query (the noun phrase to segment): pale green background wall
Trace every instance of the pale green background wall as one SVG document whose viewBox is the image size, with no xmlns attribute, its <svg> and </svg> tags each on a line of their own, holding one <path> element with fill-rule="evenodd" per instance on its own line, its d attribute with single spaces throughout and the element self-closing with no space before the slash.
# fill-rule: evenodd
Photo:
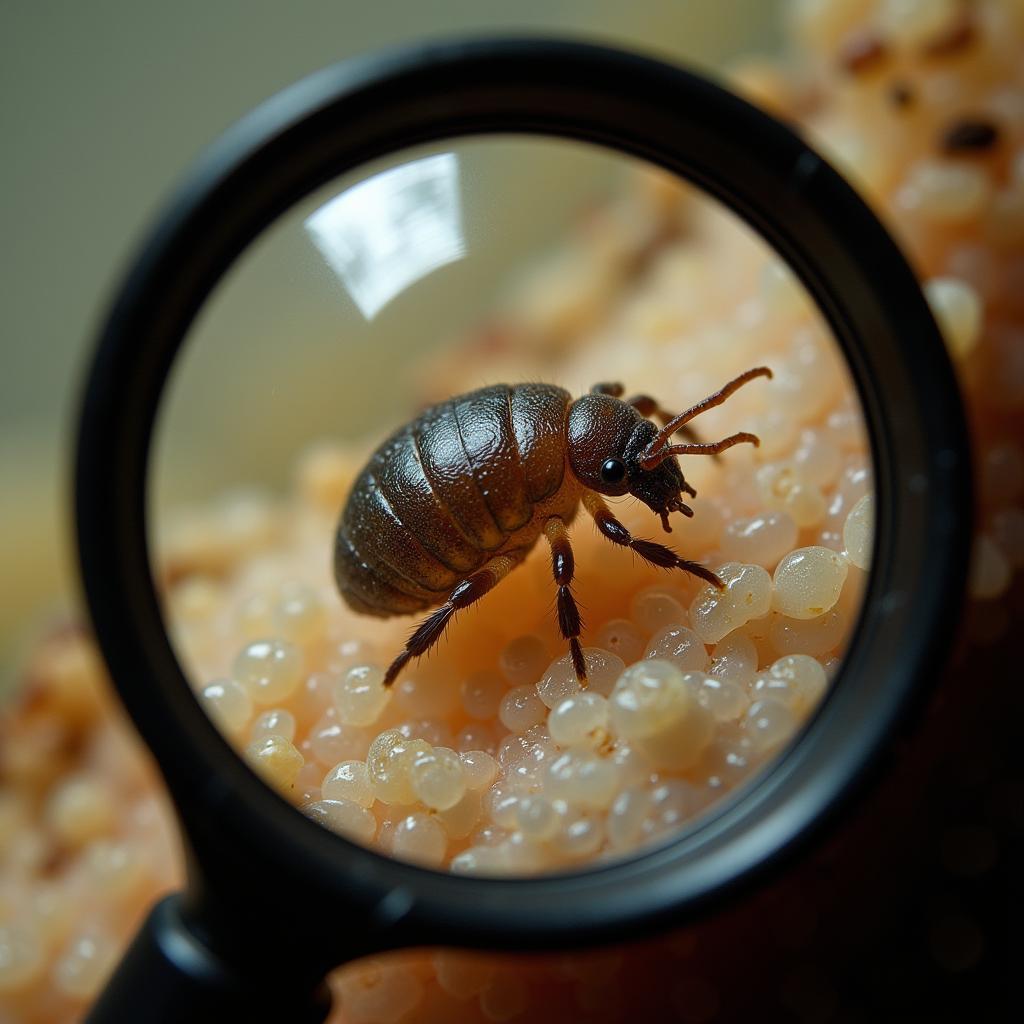
<svg viewBox="0 0 1024 1024">
<path fill-rule="evenodd" d="M 318 0 L 174 0 L 0 0 L 0 244 L 3 255 L 0 367 L 0 672 L 10 678 L 20 644 L 60 595 L 74 593 L 66 517 L 68 437 L 77 384 L 92 327 L 126 257 L 163 196 L 199 149 L 256 102 L 311 70 L 350 54 L 393 43 L 460 32 L 560 31 L 591 35 L 708 66 L 719 66 L 733 56 L 774 45 L 781 0 L 518 0 L 514 3 L 488 0 L 376 0 L 372 3 Z"/>
</svg>

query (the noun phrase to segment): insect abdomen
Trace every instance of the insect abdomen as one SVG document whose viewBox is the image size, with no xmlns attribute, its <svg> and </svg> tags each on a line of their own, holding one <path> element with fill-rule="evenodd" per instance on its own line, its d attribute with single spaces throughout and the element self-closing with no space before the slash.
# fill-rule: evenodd
<svg viewBox="0 0 1024 1024">
<path fill-rule="evenodd" d="M 357 611 L 384 616 L 409 613 L 441 603 L 456 584 L 481 565 L 532 518 L 535 504 L 555 491 L 561 483 L 565 468 L 564 414 L 572 397 L 561 388 L 539 384 L 487 387 L 433 406 L 393 435 L 376 451 L 354 485 L 343 512 L 336 540 L 334 566 L 338 587 L 348 604 Z"/>
</svg>

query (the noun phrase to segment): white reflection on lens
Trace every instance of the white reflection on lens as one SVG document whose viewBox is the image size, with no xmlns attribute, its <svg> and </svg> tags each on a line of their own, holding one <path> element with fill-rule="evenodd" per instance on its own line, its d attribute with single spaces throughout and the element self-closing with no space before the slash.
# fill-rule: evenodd
<svg viewBox="0 0 1024 1024">
<path fill-rule="evenodd" d="M 381 173 L 349 189 L 322 206 L 305 221 L 305 227 L 319 251 L 334 270 L 367 320 L 373 319 L 396 295 L 434 270 L 466 255 L 458 188 L 459 170 L 456 154 L 447 153 L 417 160 Z"/>
</svg>

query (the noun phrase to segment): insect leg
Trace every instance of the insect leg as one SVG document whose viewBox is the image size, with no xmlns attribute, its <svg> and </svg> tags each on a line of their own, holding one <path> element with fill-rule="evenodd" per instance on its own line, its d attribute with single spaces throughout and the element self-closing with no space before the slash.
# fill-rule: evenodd
<svg viewBox="0 0 1024 1024">
<path fill-rule="evenodd" d="M 571 659 L 577 678 L 581 684 L 586 684 L 586 666 L 579 640 L 582 624 L 578 608 L 570 588 L 574 573 L 574 557 L 565 523 L 559 516 L 552 516 L 545 522 L 544 533 L 551 549 L 553 577 L 558 587 L 557 605 L 559 625 L 562 636 L 569 641 Z"/>
<path fill-rule="evenodd" d="M 725 586 L 716 574 L 698 563 L 681 558 L 677 553 L 667 546 L 651 541 L 633 538 L 630 532 L 621 522 L 617 520 L 600 496 L 594 492 L 586 491 L 583 497 L 583 503 L 588 512 L 594 519 L 599 531 L 608 539 L 621 546 L 629 547 L 637 554 L 651 564 L 664 568 L 678 568 L 702 579 L 720 589 Z"/>
<path fill-rule="evenodd" d="M 409 660 L 422 655 L 440 639 L 455 612 L 475 603 L 498 584 L 521 560 L 521 556 L 511 555 L 498 555 L 491 559 L 481 568 L 457 584 L 450 593 L 447 601 L 419 623 L 407 642 L 402 652 L 396 657 L 387 670 L 384 681 L 385 686 L 391 685 Z"/>
</svg>

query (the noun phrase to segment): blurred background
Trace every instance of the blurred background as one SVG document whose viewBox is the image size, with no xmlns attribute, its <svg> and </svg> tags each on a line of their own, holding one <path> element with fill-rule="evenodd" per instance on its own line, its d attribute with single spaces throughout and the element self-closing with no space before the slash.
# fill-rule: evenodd
<svg viewBox="0 0 1024 1024">
<path fill-rule="evenodd" d="M 143 233 L 168 193 L 201 149 L 252 106 L 312 70 L 347 56 L 394 44 L 457 34 L 537 32 L 585 36 L 654 52 L 713 71 L 750 50 L 771 49 L 779 31 L 781 0 L 726 0 L 720 3 L 637 0 L 627 5 L 615 0 L 439 0 L 424 4 L 395 0 L 364 4 L 334 0 L 221 0 L 216 1 L 94 0 L 87 4 L 46 0 L 4 0 L 0 16 L 0 132 L 6 143 L 0 167 L 0 226 L 4 247 L 3 343 L 0 349 L 0 479 L 3 515 L 0 548 L 0 694 L 12 684 L 20 654 L 35 628 L 76 594 L 70 535 L 69 451 L 79 382 L 102 310 Z"/>
</svg>

